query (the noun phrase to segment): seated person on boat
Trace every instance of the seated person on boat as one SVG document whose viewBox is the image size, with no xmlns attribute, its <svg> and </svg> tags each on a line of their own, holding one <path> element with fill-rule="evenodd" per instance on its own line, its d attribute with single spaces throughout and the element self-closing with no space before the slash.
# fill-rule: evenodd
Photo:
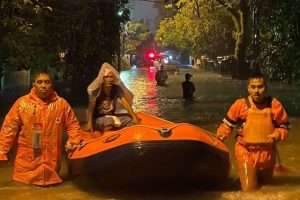
<svg viewBox="0 0 300 200">
<path fill-rule="evenodd" d="M 112 129 L 123 127 L 131 122 L 134 124 L 139 124 L 140 120 L 136 115 L 132 108 L 133 95 L 125 86 L 121 80 L 118 72 L 109 63 L 104 63 L 101 67 L 97 78 L 88 86 L 87 90 L 89 97 L 88 122 L 83 128 L 83 130 L 88 131 L 98 130 L 102 132 L 108 131 Z M 129 115 L 117 115 L 116 112 L 117 102 L 119 98 L 122 104 L 127 111 Z"/>
</svg>

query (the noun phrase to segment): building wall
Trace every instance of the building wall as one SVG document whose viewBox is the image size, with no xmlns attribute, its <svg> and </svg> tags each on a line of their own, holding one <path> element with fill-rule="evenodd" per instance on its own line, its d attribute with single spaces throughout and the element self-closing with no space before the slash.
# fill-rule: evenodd
<svg viewBox="0 0 300 200">
<path fill-rule="evenodd" d="M 24 86 L 30 86 L 30 70 L 26 71 L 27 70 L 24 70 L 20 71 L 15 71 L 4 74 L 1 79 L 1 90 L 4 89 L 15 87 Z"/>
</svg>

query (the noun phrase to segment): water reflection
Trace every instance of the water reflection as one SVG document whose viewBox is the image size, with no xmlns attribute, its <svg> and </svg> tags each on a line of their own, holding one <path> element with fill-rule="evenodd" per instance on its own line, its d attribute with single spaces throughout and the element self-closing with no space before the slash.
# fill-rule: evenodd
<svg viewBox="0 0 300 200">
<path fill-rule="evenodd" d="M 156 71 L 154 67 L 149 67 L 148 70 L 148 78 L 149 82 L 155 82 L 155 75 Z"/>
<path fill-rule="evenodd" d="M 121 77 L 125 85 L 128 86 L 133 93 L 134 95 L 134 103 L 133 107 L 135 111 L 146 111 L 151 114 L 158 115 L 159 111 L 157 99 L 157 92 L 158 88 L 156 85 L 155 76 L 155 72 L 154 68 L 148 68 L 138 69 L 136 68 L 131 70 L 122 72 Z"/>
</svg>

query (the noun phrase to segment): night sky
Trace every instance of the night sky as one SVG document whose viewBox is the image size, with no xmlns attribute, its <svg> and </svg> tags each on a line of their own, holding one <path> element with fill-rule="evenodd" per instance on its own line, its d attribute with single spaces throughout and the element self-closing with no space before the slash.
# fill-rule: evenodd
<svg viewBox="0 0 300 200">
<path fill-rule="evenodd" d="M 148 19 L 150 23 L 150 27 L 151 31 L 155 32 L 159 23 L 159 9 L 154 7 L 154 2 L 151 2 L 151 0 L 147 1 L 143 0 L 130 0 L 129 6 L 131 10 L 131 21 L 135 22 L 134 21 L 142 19 Z M 161 0 L 154 0 L 159 2 Z M 161 2 L 161 6 L 165 6 L 162 4 Z"/>
</svg>

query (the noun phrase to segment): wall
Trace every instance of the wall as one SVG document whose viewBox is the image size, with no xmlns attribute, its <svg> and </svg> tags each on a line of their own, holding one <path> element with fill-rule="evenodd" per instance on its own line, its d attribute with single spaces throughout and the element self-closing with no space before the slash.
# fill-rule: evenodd
<svg viewBox="0 0 300 200">
<path fill-rule="evenodd" d="M 21 71 L 15 71 L 7 73 L 1 78 L 1 90 L 14 87 L 25 86 L 30 86 L 30 70 L 26 71 L 27 70 L 23 70 Z"/>
</svg>

